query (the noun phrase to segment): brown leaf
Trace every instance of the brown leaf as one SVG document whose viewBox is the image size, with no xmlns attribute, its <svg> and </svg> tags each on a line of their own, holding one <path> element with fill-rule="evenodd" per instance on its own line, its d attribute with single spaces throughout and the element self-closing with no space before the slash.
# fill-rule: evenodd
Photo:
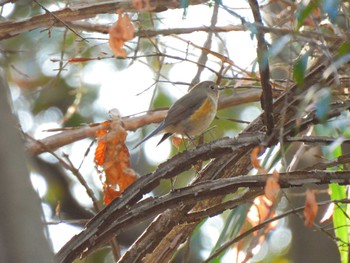
<svg viewBox="0 0 350 263">
<path fill-rule="evenodd" d="M 259 155 L 264 151 L 264 147 L 260 146 L 257 146 L 252 150 L 251 155 L 251 162 L 254 168 L 258 170 L 261 174 L 265 174 L 267 172 L 261 167 L 260 162 L 258 159 Z"/>
<path fill-rule="evenodd" d="M 270 214 L 270 218 L 271 217 L 275 216 L 275 212 L 270 212 L 271 207 L 273 203 L 264 196 L 259 196 L 254 199 L 253 203 L 254 203 L 249 210 L 247 217 L 248 222 L 254 227 L 260 224 L 267 219 Z M 277 224 L 277 221 L 274 221 L 267 226 L 265 231 L 266 233 L 271 230 L 276 228 Z"/>
<path fill-rule="evenodd" d="M 134 36 L 134 32 L 135 30 L 133 25 L 128 15 L 127 14 L 123 14 L 121 9 L 120 8 L 117 12 L 118 14 L 118 18 L 117 22 L 112 25 L 109 29 L 109 45 L 112 50 L 116 56 L 119 56 L 124 58 L 126 57 L 126 53 L 124 49 L 122 48 L 125 42 L 132 39 Z"/>
<path fill-rule="evenodd" d="M 312 227 L 314 223 L 318 210 L 318 205 L 316 201 L 315 193 L 313 190 L 307 189 L 306 194 L 306 199 L 305 203 L 304 214 L 305 218 L 304 225 L 308 227 Z"/>
<path fill-rule="evenodd" d="M 130 156 L 127 148 L 125 144 L 126 136 L 126 132 L 119 117 L 105 122 L 101 124 L 106 128 L 97 132 L 97 145 L 94 160 L 101 179 L 105 177 L 103 182 L 104 202 L 107 204 L 117 197 L 132 183 L 136 180 L 135 172 L 130 167 Z"/>
<path fill-rule="evenodd" d="M 279 173 L 276 171 L 274 171 L 272 175 L 267 178 L 264 190 L 265 191 L 265 195 L 270 201 L 274 202 L 277 194 L 280 190 L 279 179 Z"/>
<path fill-rule="evenodd" d="M 103 188 L 104 196 L 103 200 L 105 204 L 109 204 L 113 199 L 118 198 L 121 194 L 121 192 L 117 190 L 111 188 L 110 186 L 106 185 Z"/>
</svg>

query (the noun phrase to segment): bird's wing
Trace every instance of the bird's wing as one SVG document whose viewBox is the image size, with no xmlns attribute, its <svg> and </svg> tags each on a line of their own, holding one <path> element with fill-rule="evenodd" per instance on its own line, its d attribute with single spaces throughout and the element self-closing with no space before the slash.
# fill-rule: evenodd
<svg viewBox="0 0 350 263">
<path fill-rule="evenodd" d="M 199 100 L 197 95 L 197 98 L 193 99 L 193 96 L 188 96 L 188 94 L 187 94 L 181 98 L 177 101 L 175 103 L 170 109 L 165 119 L 164 128 L 176 124 L 181 121 L 190 117 L 193 112 L 200 108 L 206 98 L 205 96 L 201 96 Z"/>
</svg>

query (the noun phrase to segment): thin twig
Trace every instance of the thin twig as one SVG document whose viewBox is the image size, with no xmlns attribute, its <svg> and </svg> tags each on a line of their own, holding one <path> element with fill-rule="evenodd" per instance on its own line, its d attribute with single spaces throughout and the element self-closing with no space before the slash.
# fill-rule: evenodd
<svg viewBox="0 0 350 263">
<path fill-rule="evenodd" d="M 215 2 L 212 15 L 210 27 L 215 27 L 216 24 L 218 19 L 218 8 L 219 6 L 217 2 Z M 199 66 L 197 69 L 196 75 L 192 78 L 191 87 L 200 81 L 200 76 L 202 73 L 204 69 L 204 67 Z M 213 33 L 212 31 L 209 31 L 207 35 L 207 37 L 203 47 L 207 50 L 210 50 L 211 48 Z M 208 55 L 203 49 L 198 59 L 198 64 L 203 65 L 205 65 L 208 59 Z"/>
<path fill-rule="evenodd" d="M 66 158 L 67 162 L 65 161 L 54 152 L 48 149 L 45 149 L 58 160 L 60 164 L 68 170 L 72 172 L 76 177 L 80 183 L 85 189 L 88 195 L 92 201 L 96 212 L 100 212 L 103 208 L 101 204 L 95 196 L 93 191 L 92 190 L 88 185 L 86 181 L 78 169 L 75 168 L 68 155 L 64 153 L 64 158 Z M 117 261 L 120 257 L 120 248 L 118 243 L 115 237 L 110 240 L 110 245 L 111 245 L 114 257 Z M 37 141 L 41 146 L 46 148 L 45 144 L 44 146 L 40 141 Z M 32 140 L 36 140 L 28 135 L 26 136 Z"/>
<path fill-rule="evenodd" d="M 61 23 L 68 29 L 83 40 L 84 41 L 88 41 L 84 38 L 78 33 L 69 25 L 64 21 L 58 17 L 55 13 L 50 11 L 40 3 L 36 0 L 33 1 L 38 4 L 41 8 L 45 10 L 46 13 L 51 15 L 53 18 Z"/>
<path fill-rule="evenodd" d="M 267 128 L 267 133 L 268 135 L 272 134 L 274 128 L 273 107 L 273 97 L 270 82 L 270 72 L 268 58 L 268 51 L 266 42 L 264 37 L 264 33 L 262 30 L 258 29 L 256 36 L 257 36 L 257 52 L 259 68 L 260 78 L 261 83 L 263 90 L 261 101 L 262 109 L 264 109 L 264 117 L 265 124 Z M 256 24 L 263 25 L 259 5 L 257 0 L 248 0 L 250 6 L 253 14 L 254 18 Z"/>
</svg>

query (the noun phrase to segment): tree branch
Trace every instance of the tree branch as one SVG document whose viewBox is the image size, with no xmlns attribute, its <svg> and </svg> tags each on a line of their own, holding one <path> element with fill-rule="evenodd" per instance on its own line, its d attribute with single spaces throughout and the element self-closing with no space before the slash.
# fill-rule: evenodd
<svg viewBox="0 0 350 263">
<path fill-rule="evenodd" d="M 268 55 L 268 50 L 266 42 L 264 37 L 264 33 L 259 27 L 256 35 L 257 39 L 257 52 L 259 68 L 260 79 L 263 90 L 262 96 L 261 97 L 261 101 L 262 109 L 264 109 L 264 123 L 267 128 L 267 133 L 268 135 L 272 134 L 274 128 L 273 107 L 273 98 L 272 91 L 270 83 L 270 73 Z M 250 6 L 254 17 L 255 23 L 259 25 L 263 25 L 259 7 L 257 0 L 248 0 Z"/>
<path fill-rule="evenodd" d="M 125 211 L 114 211 L 109 217 L 102 220 L 94 221 L 94 227 L 89 223 L 83 231 L 71 240 L 80 238 L 79 247 L 71 247 L 72 241 L 66 244 L 62 250 L 58 253 L 57 258 L 59 262 L 70 262 L 84 251 L 91 251 L 109 241 L 112 237 L 129 228 L 168 209 L 181 207 L 182 204 L 191 205 L 210 198 L 219 197 L 235 192 L 240 187 L 247 187 L 250 189 L 263 188 L 269 175 L 246 176 L 245 175 L 232 178 L 228 178 L 211 181 L 206 181 L 198 183 L 194 185 L 175 190 L 167 195 L 158 197 L 152 197 L 124 208 Z M 299 187 L 305 184 L 327 184 L 331 183 L 346 184 L 350 184 L 350 171 L 319 171 L 298 171 L 287 173 L 280 173 L 279 182 L 281 188 Z M 142 258 L 133 258 L 133 262 L 136 262 Z M 238 197 L 237 201 L 240 205 L 242 200 Z M 216 214 L 208 214 L 209 217 Z M 91 232 L 93 229 L 93 237 Z"/>
<path fill-rule="evenodd" d="M 223 138 L 208 144 L 200 145 L 196 149 L 178 154 L 168 161 L 160 165 L 155 173 L 141 177 L 124 192 L 121 198 L 114 201 L 108 206 L 98 216 L 91 220 L 87 226 L 86 231 L 74 238 L 68 243 L 62 249 L 59 255 L 60 259 L 75 257 L 88 247 L 90 252 L 92 248 L 87 242 L 94 237 L 92 246 L 100 245 L 108 239 L 99 235 L 103 231 L 104 235 L 110 235 L 104 232 L 115 232 L 111 228 L 116 220 L 115 215 L 125 214 L 130 207 L 146 193 L 150 191 L 157 185 L 161 179 L 170 178 L 190 168 L 193 163 L 218 157 L 205 168 L 198 176 L 197 181 L 193 182 L 194 187 L 201 185 L 200 180 L 207 180 L 219 178 L 219 174 L 223 172 L 231 176 L 237 174 L 241 170 L 243 175 L 250 166 L 250 154 L 246 152 L 254 148 L 264 137 L 263 133 L 259 139 L 258 133 L 254 134 L 241 133 L 236 139 Z M 152 233 L 154 244 L 157 239 L 154 235 L 160 236 L 164 237 L 164 230 L 166 234 L 168 227 L 174 228 L 184 215 L 190 211 L 194 203 L 185 201 L 186 206 L 176 207 L 158 218 L 157 223 L 152 223 L 150 227 L 160 231 L 152 231 L 146 233 Z M 323 179 L 317 179 L 313 177 L 312 172 L 308 172 L 306 177 L 296 177 L 298 173 L 293 174 L 293 179 L 286 174 L 287 181 L 280 181 L 282 187 L 292 186 L 299 186 L 306 182 L 313 183 L 324 183 Z M 143 235 L 138 240 L 138 245 L 130 250 L 123 256 L 122 261 L 127 262 L 134 258 L 136 250 L 138 256 L 143 257 L 147 250 L 141 253 L 140 249 L 135 249 L 139 246 L 143 246 L 150 236 L 149 234 L 145 240 Z M 208 202 L 206 206 L 199 205 L 192 211 L 197 211 L 213 205 L 221 199 L 214 199 L 214 203 Z M 289 129 L 285 129 L 285 136 L 293 132 L 295 126 L 287 125 Z M 346 183 L 344 177 L 339 178 L 336 176 L 332 178 L 337 182 Z M 345 110 L 344 105 L 340 104 L 340 109 Z M 244 164 L 239 163 L 243 155 Z M 228 167 L 238 168 L 237 172 Z M 252 177 L 242 177 L 250 181 Z M 211 184 L 209 193 L 214 189 Z M 250 130 L 253 123 L 245 130 Z M 350 103 L 347 103 L 347 110 L 350 106 Z M 195 188 L 196 193 L 201 190 Z M 279 98 L 280 104 L 284 101 Z M 149 249 L 149 244 L 144 248 Z M 279 142 L 275 139 L 271 141 Z M 141 201 L 141 203 L 149 201 Z M 192 227 L 191 223 L 188 227 Z M 102 231 L 98 233 L 95 231 Z M 139 213 L 137 213 L 139 219 Z"/>
<path fill-rule="evenodd" d="M 93 124 L 88 126 L 75 128 L 71 129 L 67 129 L 57 134 L 49 136 L 39 141 L 33 140 L 31 138 L 27 138 L 25 145 L 26 151 L 31 155 L 37 155 L 47 151 L 49 149 L 53 151 L 62 146 L 90 137 L 95 137 L 97 131 L 106 128 L 99 124 L 95 125 Z M 168 110 L 153 110 L 155 111 L 150 111 L 141 116 L 133 117 L 123 117 L 122 120 L 126 130 L 132 131 L 149 124 L 162 122 Z M 219 110 L 246 103 L 258 101 L 262 90 L 250 90 L 245 92 L 240 92 L 230 96 L 220 98 L 218 108 Z"/>
<path fill-rule="evenodd" d="M 186 234 L 192 233 L 197 224 L 179 224 L 182 218 L 189 210 L 197 211 L 205 209 L 221 202 L 221 198 L 214 198 L 203 202 L 201 202 L 194 206 L 189 205 L 181 208 L 176 208 L 166 211 L 151 223 L 151 227 L 160 231 L 145 232 L 139 238 L 142 242 L 135 242 L 123 256 L 122 262 L 133 262 L 133 256 L 136 252 L 140 257 L 153 254 L 161 239 L 168 238 L 174 240 L 171 247 L 167 248 L 170 253 L 174 251 L 186 238 Z M 219 178 L 234 177 L 241 174 L 247 174 L 251 167 L 251 162 L 250 158 L 252 149 L 249 146 L 236 149 L 235 154 L 224 154 L 210 162 L 197 176 L 192 184 L 206 180 L 211 180 Z M 296 116 L 297 106 L 300 101 L 294 97 L 296 93 L 306 90 L 322 80 L 322 73 L 328 65 L 329 61 L 321 57 L 315 67 L 311 68 L 309 73 L 305 78 L 303 85 L 297 89 L 295 84 L 275 102 L 275 106 L 274 116 L 276 120 L 292 119 Z M 261 115 L 244 129 L 243 133 L 255 133 L 264 131 L 263 120 L 263 116 Z M 278 129 L 284 129 L 284 120 L 276 123 Z M 272 142 L 276 144 L 280 141 L 278 139 Z M 149 262 L 153 262 L 148 256 Z"/>
<path fill-rule="evenodd" d="M 19 21 L 11 21 L 0 23 L 0 40 L 13 37 L 32 30 L 45 27 L 51 27 L 58 23 L 62 25 L 57 19 L 66 22 L 70 22 L 90 18 L 95 16 L 98 14 L 107 14 L 116 13 L 116 10 L 121 8 L 125 11 L 130 12 L 140 12 L 135 8 L 130 0 L 117 1 L 113 1 L 107 1 L 103 2 L 72 6 L 56 11 L 35 16 Z M 165 0 L 150 0 L 151 12 L 157 12 L 164 11 L 168 9 L 175 9 L 181 7 L 179 1 Z M 201 0 L 193 0 L 189 4 L 194 5 L 205 3 L 207 1 Z"/>
</svg>

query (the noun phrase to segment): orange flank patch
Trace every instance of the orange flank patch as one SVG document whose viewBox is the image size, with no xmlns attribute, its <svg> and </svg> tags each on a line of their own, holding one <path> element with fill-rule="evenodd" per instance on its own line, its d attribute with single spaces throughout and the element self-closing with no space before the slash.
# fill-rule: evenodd
<svg viewBox="0 0 350 263">
<path fill-rule="evenodd" d="M 214 110 L 214 106 L 211 100 L 210 99 L 206 99 L 203 105 L 191 116 L 191 120 L 193 120 L 195 121 L 202 118 L 207 115 Z"/>
</svg>

